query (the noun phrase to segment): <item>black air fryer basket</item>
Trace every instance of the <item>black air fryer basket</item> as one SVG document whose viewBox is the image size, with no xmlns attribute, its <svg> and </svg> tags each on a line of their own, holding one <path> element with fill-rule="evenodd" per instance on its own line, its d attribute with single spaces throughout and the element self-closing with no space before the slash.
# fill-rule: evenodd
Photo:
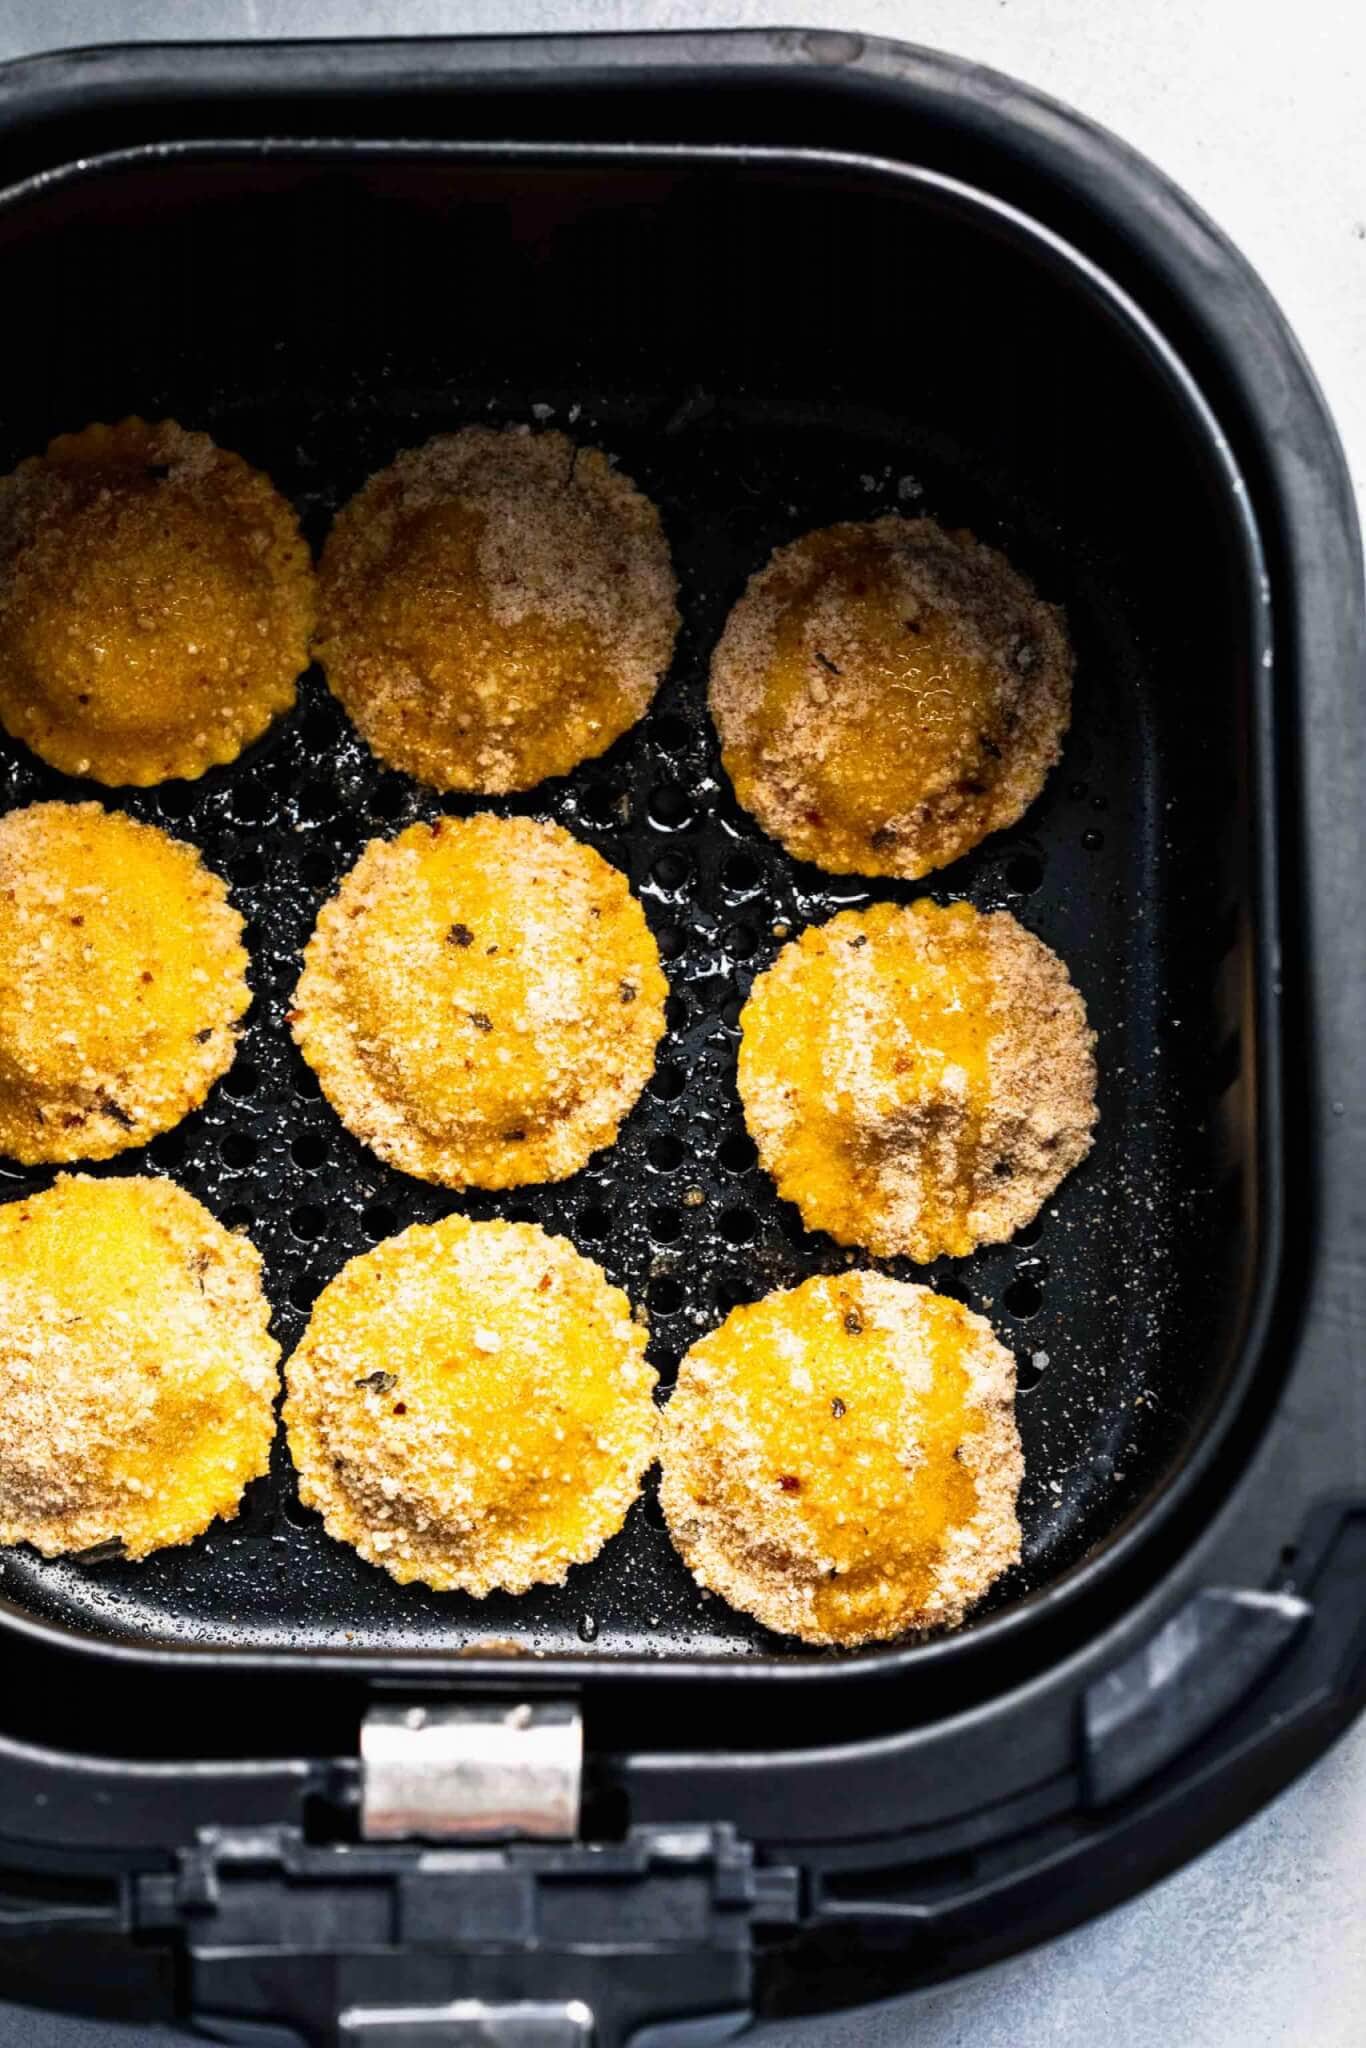
<svg viewBox="0 0 1366 2048">
<path fill-rule="evenodd" d="M 457 1199 L 390 1171 L 344 1133 L 290 1044 L 284 1015 L 315 910 L 365 843 L 444 801 L 376 765 L 313 674 L 294 714 L 232 768 L 113 800 L 196 841 L 249 918 L 256 1000 L 240 1058 L 201 1114 L 108 1170 L 162 1170 L 258 1241 L 285 1350 L 340 1264 L 401 1225 L 446 1214 L 531 1216 L 576 1241 L 647 1309 L 660 1375 L 735 1302 L 846 1262 L 772 1194 L 745 1138 L 733 1081 L 739 1004 L 784 933 L 844 906 L 924 891 L 829 877 L 790 861 L 734 804 L 703 709 L 707 658 L 728 607 L 774 545 L 831 520 L 922 510 L 1001 546 L 1069 616 L 1080 665 L 1064 760 L 1023 822 L 931 880 L 930 894 L 1011 909 L 1067 961 L 1099 1033 L 1102 1123 L 1094 1154 L 1014 1243 L 913 1273 L 984 1311 L 1020 1359 L 1024 1559 L 958 1635 L 835 1656 L 775 1638 L 698 1590 L 671 1549 L 650 1485 L 619 1538 L 563 1588 L 481 1602 L 398 1586 L 325 1537 L 281 1458 L 232 1523 L 143 1565 L 0 1558 L 0 1987 L 13 1997 L 134 2017 L 192 2016 L 219 2038 L 361 2044 L 715 2042 L 760 2012 L 846 2002 L 950 1974 L 1044 1937 L 1150 1881 L 1254 1809 L 1343 1728 L 1363 1696 L 1366 1480 L 1361 1233 L 1366 1212 L 1363 613 L 1358 534 L 1341 450 L 1291 335 L 1248 267 L 1176 190 L 1111 138 L 1007 80 L 927 53 L 836 34 L 110 50 L 41 59 L 0 71 L 0 266 L 6 305 L 0 470 L 60 431 L 135 411 L 205 429 L 275 477 L 319 542 L 337 505 L 399 449 L 471 420 L 546 422 L 606 448 L 660 505 L 682 582 L 683 635 L 657 706 L 607 756 L 506 806 L 561 820 L 627 872 L 654 926 L 674 989 L 658 1072 L 615 1148 L 563 1185 Z M 89 793 L 5 743 L 0 801 Z M 43 1181 L 5 1166 L 6 1198 Z"/>
</svg>

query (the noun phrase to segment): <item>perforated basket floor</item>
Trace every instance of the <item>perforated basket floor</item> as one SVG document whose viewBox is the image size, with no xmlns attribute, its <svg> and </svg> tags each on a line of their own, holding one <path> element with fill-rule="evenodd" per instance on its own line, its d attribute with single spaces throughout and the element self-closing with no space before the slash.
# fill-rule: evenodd
<svg viewBox="0 0 1366 2048">
<path fill-rule="evenodd" d="M 237 1062 L 202 1112 L 151 1145 L 95 1171 L 168 1173 L 261 1246 L 279 1341 L 290 1351 L 318 1291 L 346 1260 L 402 1226 L 449 1212 L 530 1218 L 567 1235 L 650 1312 L 652 1358 L 668 1386 L 683 1350 L 734 1303 L 858 1258 L 804 1229 L 755 1165 L 734 1089 L 738 1013 L 751 980 L 788 934 L 843 907 L 922 893 L 1011 909 L 1066 959 L 1099 1033 L 1102 1120 L 1094 1153 L 1015 1243 L 921 1270 L 896 1261 L 887 1269 L 946 1289 L 987 1315 L 1020 1361 L 1024 1559 L 985 1603 L 990 1610 L 1051 1582 L 1121 1525 L 1149 1493 L 1190 1421 L 1211 1291 L 1202 1221 L 1209 1212 L 1211 1062 L 1191 1005 L 1218 965 L 1175 946 L 1172 891 L 1198 883 L 1186 856 L 1200 840 L 1203 758 L 1158 751 L 1148 701 L 1158 647 L 1130 620 L 1115 569 L 1037 519 L 971 457 L 925 432 L 871 418 L 833 429 L 814 412 L 672 392 L 587 410 L 553 390 L 462 396 L 385 384 L 352 395 L 342 415 L 324 393 L 208 405 L 192 390 L 138 394 L 143 410 L 171 412 L 263 465 L 299 504 L 317 545 L 337 504 L 399 448 L 473 418 L 538 417 L 609 449 L 661 506 L 679 572 L 684 623 L 674 666 L 648 718 L 605 756 L 565 780 L 490 806 L 556 818 L 623 869 L 645 904 L 672 982 L 668 1033 L 653 1081 L 613 1148 L 562 1185 L 459 1197 L 393 1173 L 345 1133 L 290 1041 L 284 1018 L 315 912 L 368 839 L 444 808 L 471 810 L 378 767 L 312 671 L 294 714 L 229 770 L 108 800 L 193 840 L 228 880 L 248 923 L 255 1001 Z M 788 859 L 734 804 L 705 712 L 706 659 L 729 606 L 773 546 L 814 525 L 894 509 L 928 511 L 1002 546 L 1069 615 L 1080 659 L 1073 725 L 1062 764 L 1022 824 L 920 887 L 832 879 Z M 483 1601 L 400 1586 L 326 1537 L 316 1516 L 299 1507 L 282 1439 L 269 1478 L 250 1488 L 239 1519 L 141 1565 L 46 1563 L 19 1549 L 0 1556 L 0 1591 L 34 1612 L 124 1639 L 266 1646 L 469 1647 L 510 1642 L 537 1652 L 799 1653 L 697 1589 L 668 1542 L 651 1479 L 620 1536 L 563 1587 Z M 64 780 L 6 741 L 1 785 L 6 805 L 104 793 Z M 0 1165 L 11 1197 L 50 1179 Z"/>
</svg>

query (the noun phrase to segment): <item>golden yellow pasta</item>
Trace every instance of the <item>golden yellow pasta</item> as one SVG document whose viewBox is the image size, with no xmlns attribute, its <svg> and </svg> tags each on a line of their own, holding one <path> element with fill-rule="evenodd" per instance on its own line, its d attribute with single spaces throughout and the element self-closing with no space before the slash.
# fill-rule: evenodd
<svg viewBox="0 0 1366 2048">
<path fill-rule="evenodd" d="M 6 730 L 62 772 L 108 784 L 148 785 L 231 761 L 294 701 L 296 678 L 307 665 L 314 610 L 313 569 L 293 511 L 265 476 L 200 433 L 133 418 L 59 437 L 0 481 L 0 719 Z"/>
<path fill-rule="evenodd" d="M 742 1014 L 738 1078 L 746 1122 L 780 1194 L 797 1205 L 807 1227 L 884 1256 L 903 1254 L 922 1262 L 1006 1239 L 1030 1219 L 1090 1148 L 1096 1118 L 1094 1044 L 1082 1001 L 1061 960 L 1006 912 L 983 915 L 966 903 L 944 908 L 926 900 L 840 914 L 785 946 L 770 970 L 757 978 Z"/>
<path fill-rule="evenodd" d="M 30 1543 L 49 1556 L 117 1542 L 131 1559 L 192 1539 L 218 1517 L 235 1516 L 247 1481 L 266 1473 L 273 1434 L 279 1348 L 270 1336 L 259 1254 L 244 1238 L 226 1230 L 190 1195 L 162 1179 L 61 1176 L 50 1190 L 0 1207 L 0 1544 Z"/>
<path fill-rule="evenodd" d="M 1019 820 L 1057 759 L 1070 714 L 1072 656 L 1060 610 L 1045 603 L 1003 556 L 964 533 L 891 515 L 817 530 L 778 550 L 750 582 L 728 620 L 711 663 L 710 702 L 726 768 L 741 804 L 793 854 L 831 871 L 915 878 L 960 857 L 986 836 Z"/>
<path fill-rule="evenodd" d="M 553 824 L 483 814 L 413 826 L 391 841 L 372 841 L 318 918 L 290 1015 L 296 1041 L 347 1128 L 390 1163 L 415 1176 L 449 1185 L 497 1188 L 566 1177 L 611 1140 L 649 1078 L 664 1025 L 665 982 L 652 936 L 623 876 L 592 849 Z"/>
<path fill-rule="evenodd" d="M 700 1583 L 768 1626 L 814 1643 L 851 1645 L 894 1638 L 907 1630 L 954 1626 L 1020 1553 L 1015 1505 L 1023 1468 L 1014 1418 L 1015 1363 L 983 1319 L 947 1297 L 873 1273 L 850 1272 L 835 1278 L 819 1277 L 736 1310 L 686 1356 L 663 1420 L 661 1500 L 673 1540 Z"/>
<path fill-rule="evenodd" d="M 655 508 L 597 449 L 578 447 L 562 434 L 473 427 L 406 452 L 367 483 L 339 514 L 322 557 L 318 652 L 331 687 L 374 752 L 385 762 L 439 789 L 494 793 L 528 788 L 600 754 L 643 715 L 670 660 L 678 619 L 669 550 Z"/>
<path fill-rule="evenodd" d="M 567 1242 L 528 1224 L 474 1223 L 455 1215 L 434 1226 L 414 1226 L 348 1263 L 317 1299 L 305 1336 L 288 1364 L 285 1419 L 303 1501 L 321 1512 L 329 1533 L 399 1579 L 478 1595 L 564 1581 L 570 1566 L 591 1559 L 620 1527 L 656 1451 L 655 1374 L 644 1361 L 645 1337 L 625 1296 Z"/>
<path fill-rule="evenodd" d="M 45 803 L 0 818 L 0 1151 L 27 1164 L 104 1158 L 145 1142 L 198 1107 L 235 1055 L 239 1021 L 250 1004 L 241 918 L 228 902 L 226 884 L 203 865 L 195 848 L 157 829 L 93 804 Z"/>
</svg>

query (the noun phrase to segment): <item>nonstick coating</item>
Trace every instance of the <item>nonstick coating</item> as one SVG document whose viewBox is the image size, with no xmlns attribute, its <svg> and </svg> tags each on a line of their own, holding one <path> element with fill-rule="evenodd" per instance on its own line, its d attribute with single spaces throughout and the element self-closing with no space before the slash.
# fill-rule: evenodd
<svg viewBox="0 0 1366 2048">
<path fill-rule="evenodd" d="M 340 370 L 294 357 L 288 377 L 231 379 L 188 344 L 79 382 L 55 370 L 44 395 L 44 431 L 80 427 L 94 411 L 173 415 L 264 467 L 299 507 L 316 548 L 339 504 L 399 449 L 476 419 L 552 425 L 607 449 L 660 505 L 679 575 L 683 624 L 675 663 L 649 716 L 604 757 L 563 780 L 487 807 L 555 818 L 624 870 L 643 902 L 670 974 L 669 1033 L 650 1087 L 612 1148 L 560 1185 L 460 1197 L 394 1173 L 345 1132 L 291 1043 L 284 1019 L 315 913 L 368 840 L 436 812 L 476 809 L 379 767 L 312 670 L 295 712 L 234 766 L 154 790 L 105 793 L 60 777 L 6 740 L 0 767 L 4 805 L 97 795 L 191 840 L 227 879 L 248 923 L 255 999 L 237 1061 L 202 1111 L 150 1146 L 93 1171 L 167 1173 L 259 1245 L 283 1351 L 297 1344 L 316 1294 L 347 1259 L 403 1226 L 449 1213 L 530 1218 L 569 1237 L 650 1313 L 652 1359 L 668 1386 L 684 1349 L 737 1301 L 863 1260 L 803 1228 L 755 1165 L 735 1092 L 737 1016 L 751 981 L 787 935 L 849 906 L 926 894 L 1012 911 L 1066 960 L 1099 1035 L 1101 1124 L 1093 1154 L 1014 1243 L 920 1269 L 895 1260 L 885 1269 L 950 1291 L 987 1317 L 1019 1360 L 1024 1556 L 978 1614 L 1050 1584 L 1127 1522 L 1173 1469 L 1206 1407 L 1228 1305 L 1238 1190 L 1214 1108 L 1240 1061 L 1212 992 L 1235 944 L 1235 908 L 1212 851 L 1235 800 L 1233 773 L 1216 729 L 1181 710 L 1179 684 L 1195 667 L 1186 621 L 1167 617 L 1119 559 L 1023 475 L 906 400 L 897 410 L 675 384 L 590 388 L 579 378 L 416 379 L 382 356 Z M 1062 762 L 1022 823 L 920 886 L 833 878 L 791 860 L 735 805 L 705 711 L 706 662 L 729 607 L 774 546 L 816 525 L 891 511 L 928 512 L 1004 548 L 1067 613 L 1079 657 L 1074 715 Z M 325 1536 L 318 1517 L 300 1507 L 282 1438 L 268 1479 L 251 1486 L 238 1519 L 142 1564 L 45 1562 L 20 1549 L 0 1559 L 0 1592 L 40 1616 L 133 1641 L 291 1647 L 613 1650 L 668 1656 L 802 1654 L 699 1590 L 669 1545 L 651 1477 L 622 1534 L 563 1587 L 481 1601 L 398 1585 Z M 6 1195 L 28 1194 L 52 1177 L 1 1166 Z M 29 452 L 9 423 L 5 458 Z"/>
</svg>

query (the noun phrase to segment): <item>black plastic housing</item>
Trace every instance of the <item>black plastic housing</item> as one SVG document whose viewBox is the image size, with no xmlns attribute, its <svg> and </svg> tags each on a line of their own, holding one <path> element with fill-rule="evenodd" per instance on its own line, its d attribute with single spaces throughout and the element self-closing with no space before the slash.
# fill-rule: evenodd
<svg viewBox="0 0 1366 2048">
<path fill-rule="evenodd" d="M 1037 1275 L 1044 1303 L 1013 1340 L 1050 1363 L 1021 1406 L 1031 1473 L 1025 1570 L 962 1636 L 846 1658 L 813 1658 L 700 1604 L 647 1511 L 568 1595 L 481 1611 L 405 1594 L 322 1545 L 279 1472 L 217 1551 L 109 1578 L 7 1558 L 0 1580 L 8 1678 L 0 1711 L 0 1865 L 110 1879 L 82 1930 L 119 1957 L 140 1896 L 128 1875 L 176 1860 L 204 1828 L 316 1840 L 302 1883 L 323 1888 L 363 1854 L 345 1843 L 359 1717 L 375 1689 L 551 1689 L 583 1698 L 592 1766 L 588 1833 L 730 1825 L 763 1863 L 801 1874 L 802 1910 L 763 1959 L 759 1996 L 790 2004 L 857 1996 L 987 1960 L 1124 1895 L 1250 1811 L 1340 1727 L 1362 1698 L 1366 1463 L 1362 1374 L 1366 964 L 1358 902 L 1366 796 L 1360 548 L 1342 454 L 1291 335 L 1242 259 L 1149 165 L 1059 107 L 953 60 L 847 36 L 759 35 L 466 44 L 296 45 L 77 53 L 0 72 L 0 258 L 13 307 L 0 460 L 95 416 L 165 408 L 263 463 L 315 521 L 397 447 L 475 414 L 526 418 L 534 405 L 610 448 L 662 504 L 685 587 L 685 639 L 656 713 L 601 766 L 536 799 L 629 868 L 660 928 L 681 928 L 686 1009 L 668 1054 L 694 1094 L 654 1100 L 611 1161 L 537 1207 L 638 1292 L 660 1277 L 661 1244 L 636 1223 L 661 1122 L 696 1100 L 689 1167 L 705 1197 L 675 1271 L 684 1310 L 715 1319 L 714 1277 L 746 1264 L 769 1285 L 830 1260 L 755 1188 L 747 1254 L 719 1226 L 739 1205 L 721 1150 L 734 1131 L 726 1010 L 774 943 L 764 932 L 854 897 L 775 855 L 722 789 L 698 705 L 710 640 L 751 567 L 803 526 L 911 502 L 1002 543 L 1071 614 L 1082 663 L 1069 756 L 1022 827 L 935 880 L 937 890 L 1013 907 L 1067 958 L 1100 1028 L 1105 1120 L 1098 1152 L 1051 1207 L 1042 1239 L 939 1270 L 1009 1333 L 1008 1288 Z M 288 1344 L 316 1285 L 365 1242 L 365 1204 L 435 1215 L 429 1191 L 379 1183 L 308 1101 L 276 1144 L 295 1073 L 278 1016 L 314 905 L 363 840 L 423 801 L 372 772 L 313 690 L 288 730 L 173 809 L 151 792 L 131 807 L 179 822 L 231 876 L 262 929 L 254 1097 L 227 1082 L 168 1168 L 219 1207 L 252 1203 Z M 337 1219 L 322 1246 L 290 1227 L 307 1194 L 286 1147 L 304 1126 L 323 1140 Z M 230 1189 L 220 1141 L 235 1131 L 259 1146 L 255 1196 Z M 6 754 L 11 801 L 72 788 Z M 661 781 L 690 796 L 689 826 L 649 822 Z M 712 968 L 745 915 L 756 944 Z M 170 1995 L 146 1939 L 149 2009 Z M 738 851 L 761 879 L 740 893 L 726 879 Z M 688 879 L 660 882 L 660 853 L 679 848 Z M 661 1316 L 655 1340 L 666 1373 L 679 1345 Z M 623 1224 L 586 1242 L 586 1211 Z M 303 821 L 312 869 L 283 838 Z M 480 1652 L 515 1635 L 535 1657 Z"/>
</svg>

